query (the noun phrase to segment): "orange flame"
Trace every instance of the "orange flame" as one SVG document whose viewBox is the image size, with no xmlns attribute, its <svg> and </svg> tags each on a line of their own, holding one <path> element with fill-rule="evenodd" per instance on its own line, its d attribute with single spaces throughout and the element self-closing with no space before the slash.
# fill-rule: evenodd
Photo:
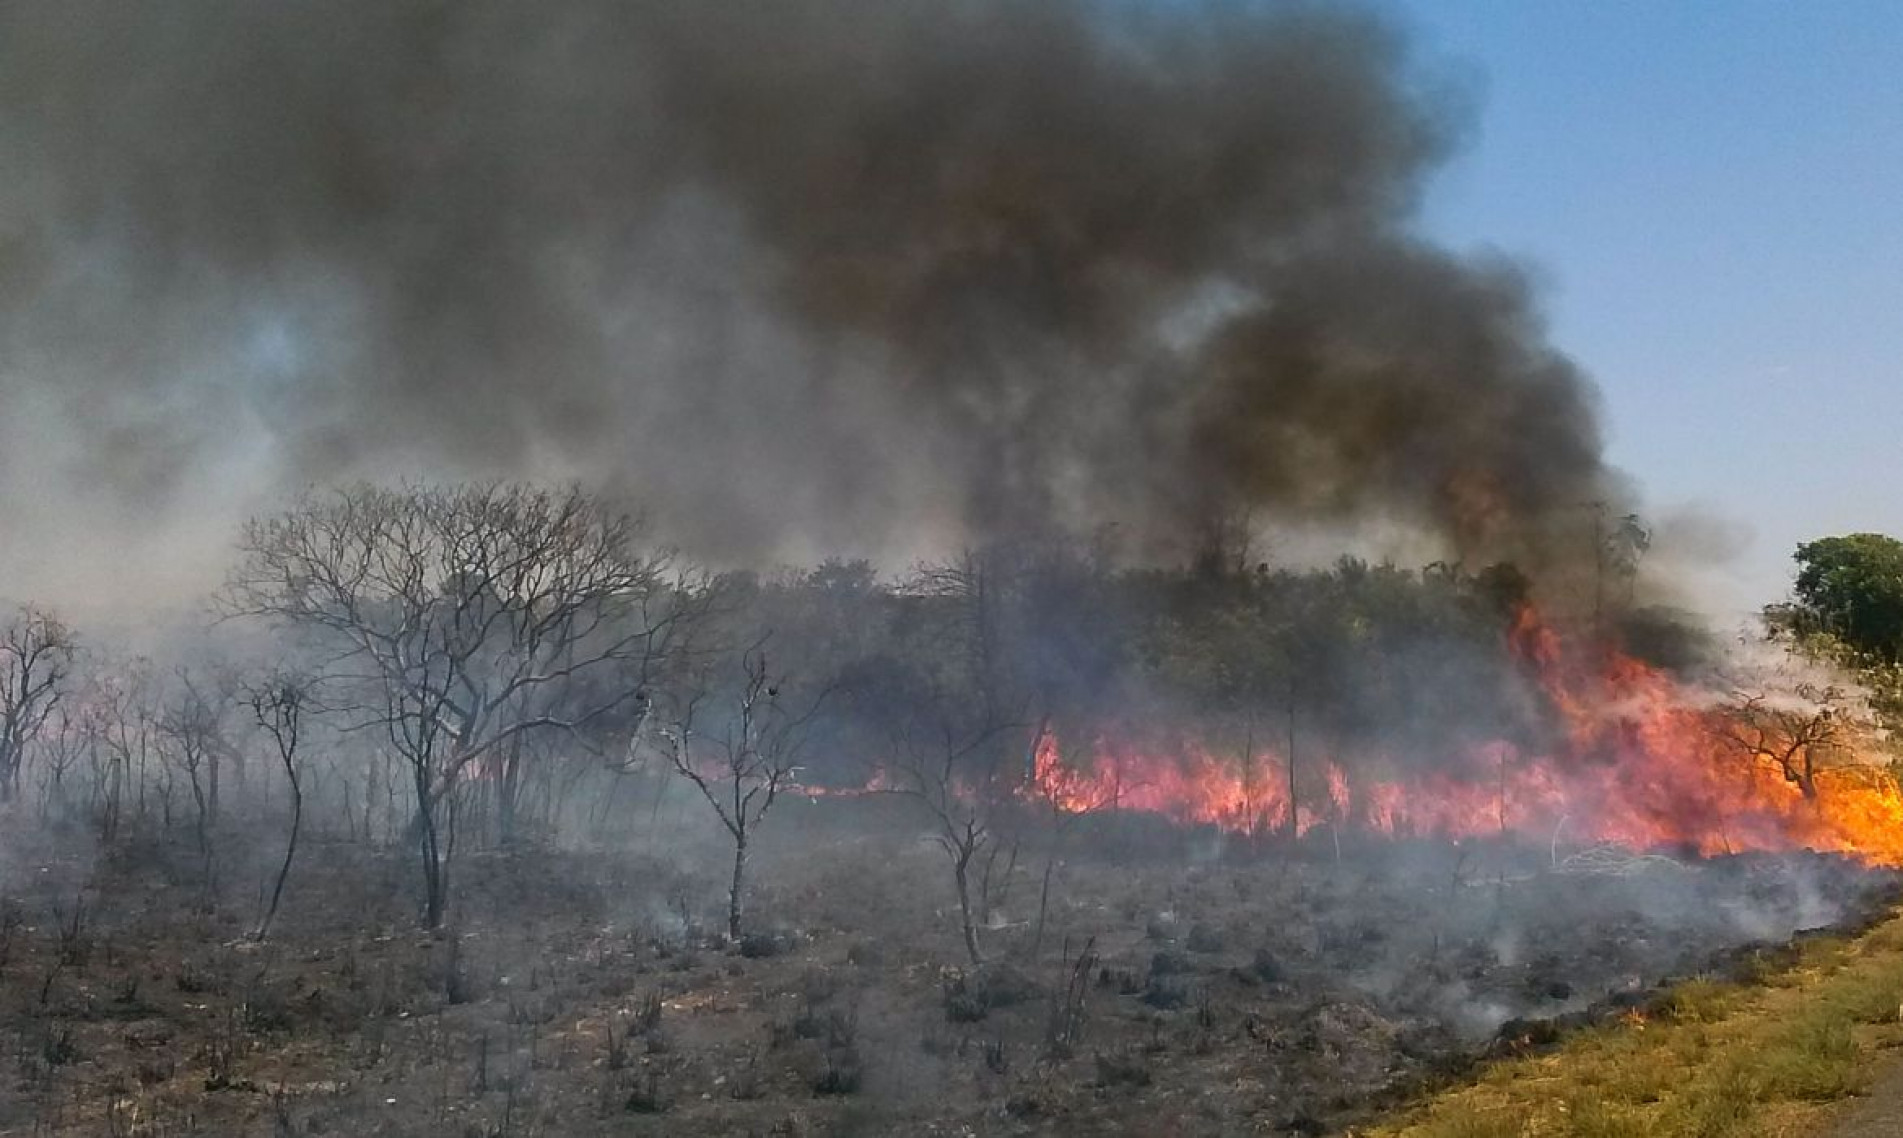
<svg viewBox="0 0 1903 1138">
<path fill-rule="evenodd" d="M 1068 762 L 1055 734 L 1046 730 L 1036 741 L 1025 793 L 1064 813 L 1135 809 L 1248 834 L 1287 829 L 1292 806 L 1297 834 L 1324 823 L 1394 835 L 1462 837 L 1504 834 L 1572 843 L 1613 843 L 1637 849 L 1674 848 L 1706 854 L 1803 849 L 1843 853 L 1873 864 L 1903 865 L 1903 796 L 1893 778 L 1872 760 L 1854 755 L 1818 771 L 1808 791 L 1785 767 L 1738 748 L 1724 729 L 1728 712 L 1708 706 L 1670 676 L 1625 655 L 1575 652 L 1529 608 L 1522 611 L 1510 634 L 1513 651 L 1535 677 L 1559 716 L 1563 741 L 1547 754 L 1528 754 L 1507 741 L 1491 743 L 1466 756 L 1464 775 L 1441 773 L 1389 779 L 1357 778 L 1333 759 L 1306 759 L 1292 804 L 1286 757 L 1266 752 L 1224 759 L 1193 738 L 1139 746 L 1108 735 L 1095 740 L 1086 755 Z"/>
</svg>

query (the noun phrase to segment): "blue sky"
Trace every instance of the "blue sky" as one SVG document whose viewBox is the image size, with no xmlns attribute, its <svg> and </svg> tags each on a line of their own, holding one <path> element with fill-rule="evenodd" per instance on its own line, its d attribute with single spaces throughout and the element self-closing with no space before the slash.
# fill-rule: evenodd
<svg viewBox="0 0 1903 1138">
<path fill-rule="evenodd" d="M 1903 3 L 1631 0 L 1389 0 L 1431 66 L 1451 69 L 1477 99 L 1471 137 L 1434 183 L 1426 208 L 1426 228 L 1459 247 L 1497 250 L 1532 263 L 1544 288 L 1554 339 L 1600 381 L 1612 460 L 1638 477 L 1657 516 L 1692 505 L 1735 522 L 1739 550 L 1710 584 L 1719 608 L 1768 601 L 1787 590 L 1794 544 L 1812 536 L 1867 529 L 1903 535 Z"/>
</svg>

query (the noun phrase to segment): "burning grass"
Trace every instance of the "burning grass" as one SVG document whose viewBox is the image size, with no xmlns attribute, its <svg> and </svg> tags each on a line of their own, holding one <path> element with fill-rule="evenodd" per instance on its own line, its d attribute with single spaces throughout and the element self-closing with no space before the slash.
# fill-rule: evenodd
<svg viewBox="0 0 1903 1138">
<path fill-rule="evenodd" d="M 1325 830 L 1469 838 L 1511 833 L 1528 842 L 1609 843 L 1635 850 L 1680 849 L 1705 856 L 1802 849 L 1843 853 L 1877 865 L 1903 865 L 1903 794 L 1876 733 L 1860 730 L 1837 708 L 1788 695 L 1789 708 L 1762 696 L 1722 698 L 1707 681 L 1689 682 L 1588 637 L 1564 636 L 1528 605 L 1519 610 L 1508 638 L 1509 652 L 1539 694 L 1550 731 L 1539 743 L 1495 739 L 1422 765 L 1398 755 L 1303 755 L 1247 743 L 1235 754 L 1193 737 L 1146 740 L 1142 729 L 1111 732 L 1069 755 L 1048 729 L 1037 738 L 1029 794 L 1066 814 L 1135 809 L 1242 833 Z"/>
<path fill-rule="evenodd" d="M 1432 1098 L 1387 1123 L 1354 1132 L 1369 1138 L 1460 1138 L 1570 1136 L 1697 1138 L 1719 1135 L 1775 1137 L 1814 1134 L 1836 1104 L 1867 1089 L 1880 1051 L 1903 1044 L 1903 921 L 1900 914 L 1860 936 L 1815 937 L 1797 944 L 1783 962 L 1767 962 L 1759 974 L 1726 981 L 1700 977 L 1678 985 L 1644 1011 L 1578 1032 L 1551 1053 L 1514 1059 L 1492 1066 L 1475 1082 Z"/>
</svg>

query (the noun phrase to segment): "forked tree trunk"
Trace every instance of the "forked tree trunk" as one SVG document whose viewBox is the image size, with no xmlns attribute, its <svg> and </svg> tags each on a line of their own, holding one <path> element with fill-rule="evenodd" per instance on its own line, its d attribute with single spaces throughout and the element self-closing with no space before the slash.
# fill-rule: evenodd
<svg viewBox="0 0 1903 1138">
<path fill-rule="evenodd" d="M 417 794 L 416 814 L 413 824 L 417 837 L 423 872 L 425 891 L 424 924 L 427 929 L 441 928 L 446 908 L 446 880 L 435 810 L 435 801 L 431 795 L 427 772 L 419 768 L 416 773 L 415 782 Z"/>
</svg>

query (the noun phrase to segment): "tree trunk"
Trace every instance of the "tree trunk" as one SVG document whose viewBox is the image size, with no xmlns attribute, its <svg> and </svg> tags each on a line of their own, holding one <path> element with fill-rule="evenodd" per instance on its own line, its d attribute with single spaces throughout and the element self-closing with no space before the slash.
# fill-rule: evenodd
<svg viewBox="0 0 1903 1138">
<path fill-rule="evenodd" d="M 260 941 L 265 939 L 280 905 L 282 894 L 294 859 L 301 827 L 302 797 L 300 781 L 294 771 L 287 765 L 286 769 L 290 784 L 292 803 L 292 815 L 286 851 L 275 881 L 268 906 L 254 935 L 254 939 Z"/>
<path fill-rule="evenodd" d="M 435 800 L 431 797 L 428 773 L 420 767 L 416 772 L 415 783 L 417 795 L 416 812 L 413 827 L 417 834 L 425 887 L 424 926 L 429 929 L 441 928 L 446 907 L 446 884 L 435 814 Z"/>
<path fill-rule="evenodd" d="M 17 784 L 20 770 L 19 751 L 10 745 L 0 744 L 0 804 L 12 801 L 17 793 Z"/>
<path fill-rule="evenodd" d="M 520 778 L 521 737 L 517 735 L 513 740 L 502 762 L 501 776 L 497 782 L 498 843 L 505 849 L 515 846 L 518 836 L 518 816 L 521 791 Z"/>
<path fill-rule="evenodd" d="M 1032 959 L 1036 960 L 1039 955 L 1046 925 L 1049 896 L 1058 854 L 1057 846 L 1055 840 L 1048 855 L 1042 878 L 1038 911 L 1032 946 Z"/>
<path fill-rule="evenodd" d="M 730 940 L 736 943 L 740 940 L 743 916 L 745 875 L 748 853 L 748 834 L 742 827 L 735 834 L 735 854 L 731 884 L 728 920 L 728 933 Z"/>
<path fill-rule="evenodd" d="M 1287 747 L 1286 765 L 1289 808 L 1287 832 L 1291 845 L 1299 835 L 1299 802 L 1297 793 L 1296 736 L 1296 717 L 1293 693 L 1291 689 L 1286 719 Z"/>
<path fill-rule="evenodd" d="M 200 779 L 198 766 L 194 764 L 188 770 L 195 811 L 195 836 L 202 863 L 202 871 L 208 902 L 215 889 L 214 870 L 214 856 L 211 835 L 211 818 L 207 796 Z"/>
<path fill-rule="evenodd" d="M 445 886 L 435 827 L 433 822 L 425 824 L 422 851 L 425 884 L 425 898 L 424 927 L 432 930 L 441 927 L 446 910 Z"/>
<path fill-rule="evenodd" d="M 962 933 L 969 957 L 974 965 L 982 965 L 983 958 L 978 939 L 978 933 L 970 898 L 969 877 L 968 869 L 971 858 L 975 852 L 975 847 L 964 850 L 955 862 L 955 881 L 961 916 Z"/>
<path fill-rule="evenodd" d="M 424 778 L 418 782 L 417 789 L 419 804 L 419 811 L 413 818 L 405 837 L 406 841 L 419 841 L 422 836 L 421 829 L 426 810 L 434 824 L 435 810 L 456 787 L 456 778 L 452 771 L 458 772 L 466 761 L 453 758 L 445 765 L 450 769 L 431 778 Z"/>
</svg>

